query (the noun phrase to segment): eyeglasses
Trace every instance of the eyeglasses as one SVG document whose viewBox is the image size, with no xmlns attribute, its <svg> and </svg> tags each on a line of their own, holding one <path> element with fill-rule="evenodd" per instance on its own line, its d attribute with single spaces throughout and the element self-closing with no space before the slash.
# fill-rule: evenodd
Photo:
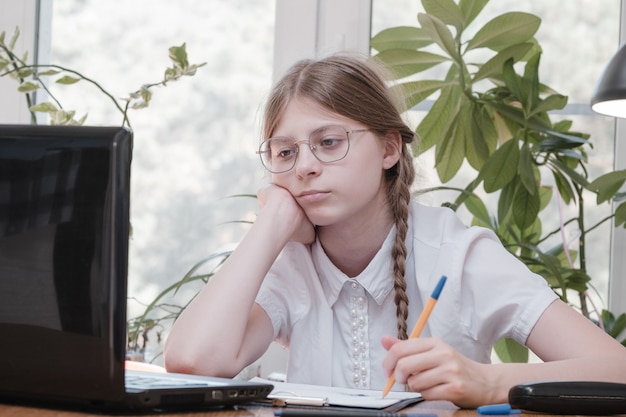
<svg viewBox="0 0 626 417">
<path fill-rule="evenodd" d="M 283 173 L 292 169 L 295 165 L 299 151 L 299 143 L 306 143 L 313 154 L 318 160 L 324 163 L 329 163 L 338 161 L 346 157 L 350 146 L 350 134 L 368 131 L 370 129 L 363 129 L 347 130 L 341 126 L 330 125 L 322 127 L 312 132 L 307 140 L 294 141 L 291 137 L 275 137 L 267 139 L 261 143 L 259 150 L 257 151 L 265 168 L 272 173 Z"/>
</svg>

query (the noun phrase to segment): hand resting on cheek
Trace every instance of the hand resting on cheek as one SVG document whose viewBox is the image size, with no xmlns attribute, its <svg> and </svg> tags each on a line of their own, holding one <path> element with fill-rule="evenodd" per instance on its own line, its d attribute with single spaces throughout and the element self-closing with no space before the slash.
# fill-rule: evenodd
<svg viewBox="0 0 626 417">
<path fill-rule="evenodd" d="M 273 210 L 280 218 L 294 226 L 293 230 L 289 239 L 291 241 L 307 244 L 312 243 L 315 239 L 316 235 L 315 228 L 300 205 L 296 201 L 288 190 L 275 184 L 269 184 L 258 191 L 258 198 L 261 210 Z"/>
</svg>

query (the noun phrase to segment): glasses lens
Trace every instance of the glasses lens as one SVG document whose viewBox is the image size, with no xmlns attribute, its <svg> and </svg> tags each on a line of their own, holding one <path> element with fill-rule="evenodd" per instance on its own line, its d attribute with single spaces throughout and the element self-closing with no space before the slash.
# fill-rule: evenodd
<svg viewBox="0 0 626 417">
<path fill-rule="evenodd" d="M 347 154 L 349 147 L 349 141 L 347 132 L 342 126 L 327 126 L 313 132 L 310 137 L 311 150 L 320 161 L 325 162 L 334 162 L 344 158 Z"/>
<path fill-rule="evenodd" d="M 271 138 L 264 141 L 261 145 L 259 152 L 263 164 L 270 172 L 277 173 L 288 171 L 294 166 L 298 149 L 293 140 L 286 138 Z"/>
</svg>

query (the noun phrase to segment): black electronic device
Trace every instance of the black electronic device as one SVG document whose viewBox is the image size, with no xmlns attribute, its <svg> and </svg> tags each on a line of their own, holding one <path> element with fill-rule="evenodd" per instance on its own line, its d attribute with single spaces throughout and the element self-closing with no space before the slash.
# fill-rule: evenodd
<svg viewBox="0 0 626 417">
<path fill-rule="evenodd" d="M 542 412 L 554 414 L 581 415 L 603 415 L 626 414 L 626 384 L 620 383 L 589 381 L 551 381 L 547 382 L 537 382 L 521 384 L 512 387 L 509 392 L 509 402 L 512 408 L 538 412 Z"/>
</svg>

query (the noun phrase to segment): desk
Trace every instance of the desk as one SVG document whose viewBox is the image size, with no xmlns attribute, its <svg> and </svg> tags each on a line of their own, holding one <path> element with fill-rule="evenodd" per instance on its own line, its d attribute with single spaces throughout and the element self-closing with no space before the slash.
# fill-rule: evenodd
<svg viewBox="0 0 626 417">
<path fill-rule="evenodd" d="M 0 404 L 0 417 L 102 417 L 109 414 L 85 413 L 81 412 L 52 409 L 34 408 L 14 405 Z M 155 416 L 178 417 L 273 417 L 273 408 L 260 406 L 245 406 L 235 410 L 229 409 L 209 411 L 204 411 L 180 413 L 174 413 L 152 414 Z M 403 413 L 413 412 L 418 413 L 434 413 L 441 417 L 475 417 L 478 415 L 474 409 L 468 409 L 460 410 L 451 403 L 443 401 L 427 401 L 407 408 L 401 411 Z M 520 417 L 528 416 L 553 417 L 553 415 L 533 413 L 524 413 L 515 415 Z M 122 414 L 125 416 L 131 416 L 131 414 Z M 151 414 L 141 414 L 144 416 Z"/>
</svg>

